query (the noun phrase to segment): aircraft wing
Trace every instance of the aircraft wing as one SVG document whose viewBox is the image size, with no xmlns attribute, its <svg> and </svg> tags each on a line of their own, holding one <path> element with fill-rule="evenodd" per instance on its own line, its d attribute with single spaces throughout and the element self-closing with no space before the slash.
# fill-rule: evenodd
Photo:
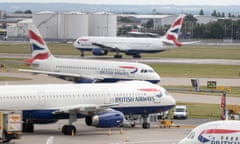
<svg viewBox="0 0 240 144">
<path fill-rule="evenodd" d="M 126 45 L 128 44 L 113 44 L 98 42 L 94 42 L 91 44 L 101 47 L 103 49 L 110 51 L 123 51 L 123 52 L 131 48 Z"/>
<path fill-rule="evenodd" d="M 199 42 L 201 41 L 196 41 L 182 42 L 177 41 L 173 42 L 175 41 L 164 40 L 163 43 L 164 45 L 169 46 L 177 45 L 178 46 L 185 45 L 189 45 L 194 44 Z"/>
<path fill-rule="evenodd" d="M 202 41 L 191 41 L 187 42 L 180 42 L 184 45 L 189 45 L 201 42 Z"/>
<path fill-rule="evenodd" d="M 23 69 L 18 69 L 18 71 L 23 72 L 27 72 L 37 74 L 46 74 L 54 76 L 60 76 L 71 77 L 76 78 L 91 79 L 97 81 L 101 81 L 105 78 L 97 76 L 85 75 L 76 74 L 70 73 L 57 72 L 43 71 L 39 70 Z"/>
<path fill-rule="evenodd" d="M 59 110 L 54 111 L 53 114 L 70 113 L 79 113 L 87 115 L 91 113 L 97 113 L 95 112 L 105 111 L 114 106 L 115 106 L 119 105 L 115 103 L 113 104 L 105 104 L 101 105 L 93 104 L 82 104 L 76 105 L 66 106 L 58 108 L 54 108 L 57 109 Z"/>
</svg>

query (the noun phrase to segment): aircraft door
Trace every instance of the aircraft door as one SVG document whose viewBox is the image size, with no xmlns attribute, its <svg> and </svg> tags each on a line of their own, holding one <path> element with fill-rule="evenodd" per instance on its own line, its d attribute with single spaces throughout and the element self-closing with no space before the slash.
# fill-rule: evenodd
<svg viewBox="0 0 240 144">
<path fill-rule="evenodd" d="M 46 104 L 46 98 L 44 92 L 38 92 L 39 101 L 39 105 L 42 106 Z"/>
<path fill-rule="evenodd" d="M 103 92 L 104 94 L 104 104 L 110 104 L 111 102 L 111 96 L 109 92 L 107 91 Z"/>
<path fill-rule="evenodd" d="M 106 93 L 104 96 L 104 104 L 110 104 L 111 102 L 111 97 L 109 93 Z"/>
</svg>

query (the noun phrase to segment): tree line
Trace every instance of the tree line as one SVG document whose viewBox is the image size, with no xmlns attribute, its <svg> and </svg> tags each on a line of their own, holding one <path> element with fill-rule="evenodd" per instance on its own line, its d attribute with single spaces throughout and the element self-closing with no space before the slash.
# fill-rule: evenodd
<svg viewBox="0 0 240 144">
<path fill-rule="evenodd" d="M 190 34 L 190 37 L 188 34 L 187 36 L 192 38 L 211 39 L 239 39 L 240 33 L 240 19 L 226 18 L 227 17 L 222 18 L 218 18 L 218 20 L 217 21 L 213 21 L 206 24 L 201 24 L 197 23 L 197 19 L 192 16 L 194 15 L 187 15 L 184 20 L 183 28 L 182 31 L 184 35 L 183 36 L 184 38 L 186 33 Z"/>
</svg>

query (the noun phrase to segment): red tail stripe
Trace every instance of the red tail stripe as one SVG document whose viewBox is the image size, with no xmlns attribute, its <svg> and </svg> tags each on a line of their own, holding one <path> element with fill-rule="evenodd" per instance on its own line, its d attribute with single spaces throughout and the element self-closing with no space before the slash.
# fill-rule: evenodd
<svg viewBox="0 0 240 144">
<path fill-rule="evenodd" d="M 168 34 L 167 37 L 168 40 L 172 40 L 176 46 L 182 46 L 182 43 L 178 42 L 180 41 L 177 41 L 175 36 Z"/>
<path fill-rule="evenodd" d="M 152 92 L 156 92 L 160 91 L 160 90 L 153 88 L 139 88 L 141 89 L 137 89 L 141 91 Z"/>
<path fill-rule="evenodd" d="M 119 66 L 120 68 L 131 69 L 136 69 L 136 67 L 132 66 Z"/>
<path fill-rule="evenodd" d="M 44 43 L 41 37 L 40 37 L 33 32 L 34 31 L 29 30 L 29 36 L 30 38 L 35 40 L 41 44 L 43 45 Z"/>
<path fill-rule="evenodd" d="M 174 27 L 178 25 L 181 25 L 183 21 L 183 18 L 179 18 L 178 20 L 173 23 L 172 27 Z"/>
<path fill-rule="evenodd" d="M 38 59 L 43 60 L 48 58 L 49 57 L 49 53 L 41 53 L 31 58 L 23 60 L 25 61 L 23 62 L 27 65 L 28 65 L 32 64 L 34 60 Z"/>
<path fill-rule="evenodd" d="M 201 134 L 227 134 L 231 133 L 240 132 L 240 130 L 234 130 L 220 129 L 208 129 L 203 131 L 202 130 Z"/>
</svg>

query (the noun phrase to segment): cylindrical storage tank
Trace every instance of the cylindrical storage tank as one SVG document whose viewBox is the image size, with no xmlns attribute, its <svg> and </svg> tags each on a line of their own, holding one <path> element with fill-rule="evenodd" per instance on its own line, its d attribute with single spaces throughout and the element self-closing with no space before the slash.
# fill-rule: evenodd
<svg viewBox="0 0 240 144">
<path fill-rule="evenodd" d="M 35 24 L 39 30 L 44 39 L 57 39 L 58 37 L 58 14 L 54 12 L 47 11 L 43 11 L 41 12 L 33 13 L 33 24 Z"/>
<path fill-rule="evenodd" d="M 20 37 L 28 37 L 28 29 L 31 24 L 32 26 L 32 19 L 27 19 L 20 21 L 17 23 L 18 35 Z"/>
<path fill-rule="evenodd" d="M 7 26 L 7 35 L 8 39 L 10 37 L 17 37 L 18 35 L 18 33 L 16 24 L 11 24 Z"/>
<path fill-rule="evenodd" d="M 89 36 L 116 36 L 117 28 L 117 19 L 116 15 L 115 15 L 111 13 L 101 12 L 97 12 L 99 13 L 89 14 Z"/>
<path fill-rule="evenodd" d="M 59 21 L 58 34 L 60 39 L 76 39 L 81 36 L 88 36 L 88 15 L 83 13 L 77 12 L 66 12 L 68 13 L 63 13 L 59 15 Z"/>
</svg>

